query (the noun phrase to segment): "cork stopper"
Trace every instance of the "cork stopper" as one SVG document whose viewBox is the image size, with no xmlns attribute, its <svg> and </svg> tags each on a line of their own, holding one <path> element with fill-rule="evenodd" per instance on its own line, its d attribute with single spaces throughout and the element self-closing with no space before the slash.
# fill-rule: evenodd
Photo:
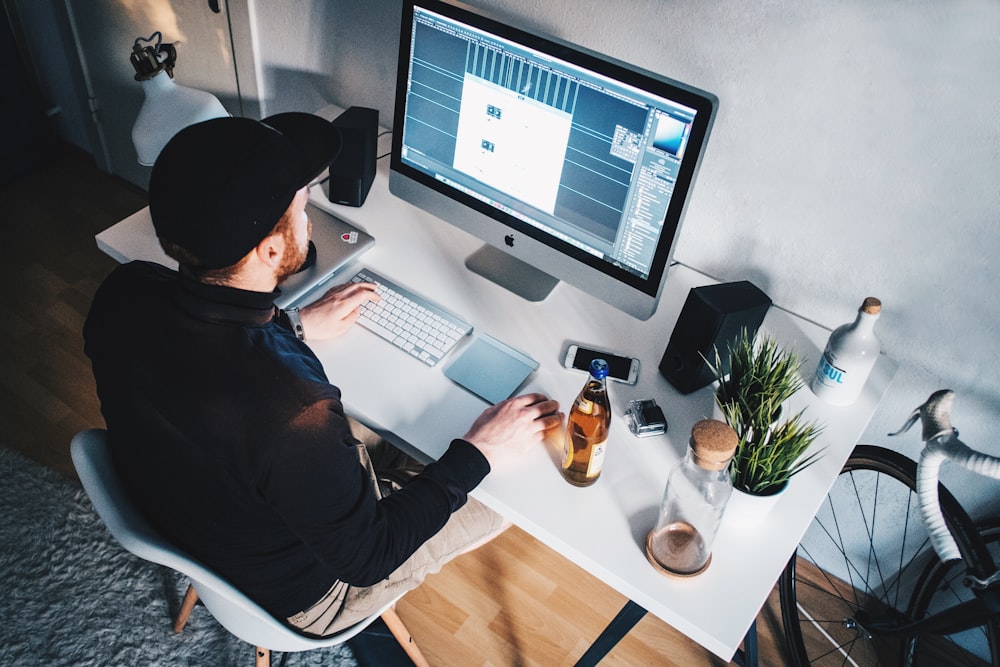
<svg viewBox="0 0 1000 667">
<path fill-rule="evenodd" d="M 694 425 L 691 432 L 690 443 L 696 464 L 700 467 L 707 470 L 722 470 L 728 465 L 739 443 L 739 437 L 733 429 L 723 422 L 712 419 L 706 419 L 698 422 Z"/>
<path fill-rule="evenodd" d="M 882 306 L 881 301 L 875 297 L 867 297 L 863 302 L 860 310 L 865 313 L 870 315 L 879 314 Z"/>
</svg>

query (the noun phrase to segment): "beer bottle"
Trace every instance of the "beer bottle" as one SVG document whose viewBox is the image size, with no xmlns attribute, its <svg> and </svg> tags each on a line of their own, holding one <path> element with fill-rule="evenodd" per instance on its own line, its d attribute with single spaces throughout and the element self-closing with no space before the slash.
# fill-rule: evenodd
<svg viewBox="0 0 1000 667">
<path fill-rule="evenodd" d="M 591 485 L 597 480 L 601 472 L 610 428 L 611 413 L 606 384 L 608 365 L 604 359 L 594 359 L 589 366 L 590 375 L 586 383 L 574 402 L 569 414 L 565 441 L 562 471 L 564 477 L 571 484 L 582 487 Z"/>
</svg>

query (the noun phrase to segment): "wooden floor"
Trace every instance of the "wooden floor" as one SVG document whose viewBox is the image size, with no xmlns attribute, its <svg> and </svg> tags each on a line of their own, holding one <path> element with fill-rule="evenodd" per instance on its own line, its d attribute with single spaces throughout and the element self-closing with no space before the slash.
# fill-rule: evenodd
<svg viewBox="0 0 1000 667">
<path fill-rule="evenodd" d="M 74 433 L 85 428 L 103 426 L 89 365 L 82 351 L 81 329 L 93 292 L 115 263 L 96 248 L 93 235 L 145 205 L 145 192 L 96 170 L 89 156 L 64 148 L 41 168 L 0 186 L 0 228 L 4 234 L 0 279 L 6 287 L 4 317 L 0 319 L 0 428 L 3 445 L 19 451 L 69 477 L 75 477 L 67 445 Z M 487 546 L 457 559 L 399 602 L 398 611 L 433 666 L 547 666 L 573 664 L 626 602 L 625 598 L 515 527 Z M 648 614 L 600 664 L 605 665 L 664 665 L 693 666 L 726 664 Z M 780 615 L 773 600 L 758 617 L 762 666 L 787 664 L 773 638 L 780 637 Z"/>
</svg>

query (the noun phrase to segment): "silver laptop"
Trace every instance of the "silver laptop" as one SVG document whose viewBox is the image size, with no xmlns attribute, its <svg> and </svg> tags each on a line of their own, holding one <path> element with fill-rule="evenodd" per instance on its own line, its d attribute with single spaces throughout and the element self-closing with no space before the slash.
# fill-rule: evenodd
<svg viewBox="0 0 1000 667">
<path fill-rule="evenodd" d="M 333 278 L 342 269 L 368 251 L 374 244 L 374 238 L 350 224 L 310 204 L 305 208 L 312 224 L 312 234 L 311 239 L 315 248 L 315 261 L 313 265 L 292 276 L 279 286 L 282 294 L 274 301 L 281 309 L 293 305 L 303 297 L 317 287 L 326 283 L 334 284 Z"/>
</svg>

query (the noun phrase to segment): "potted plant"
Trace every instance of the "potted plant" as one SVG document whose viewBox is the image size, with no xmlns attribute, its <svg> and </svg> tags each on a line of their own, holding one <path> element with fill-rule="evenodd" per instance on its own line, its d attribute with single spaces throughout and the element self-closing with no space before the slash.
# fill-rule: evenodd
<svg viewBox="0 0 1000 667">
<path fill-rule="evenodd" d="M 798 373 L 802 361 L 795 353 L 782 349 L 772 337 L 764 335 L 756 339 L 745 328 L 728 347 L 728 364 L 724 364 L 717 349 L 713 371 L 718 381 L 715 399 L 724 419 L 737 433 L 740 441 L 730 467 L 734 488 L 752 495 L 765 496 L 780 493 L 792 477 L 816 461 L 822 452 L 803 456 L 823 429 L 815 423 L 806 421 L 803 410 L 783 418 L 783 405 L 804 384 Z"/>
</svg>

